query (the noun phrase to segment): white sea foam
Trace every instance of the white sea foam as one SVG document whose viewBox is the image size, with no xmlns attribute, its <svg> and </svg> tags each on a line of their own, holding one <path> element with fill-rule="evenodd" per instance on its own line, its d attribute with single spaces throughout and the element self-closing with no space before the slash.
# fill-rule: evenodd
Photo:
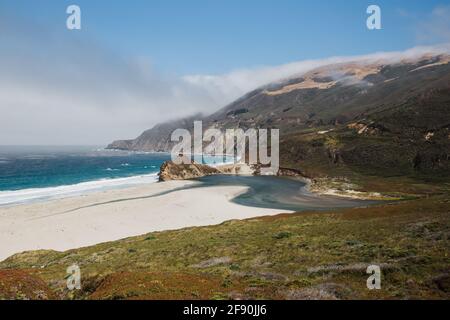
<svg viewBox="0 0 450 320">
<path fill-rule="evenodd" d="M 91 192 L 109 189 L 120 188 L 157 182 L 158 178 L 157 173 L 151 174 L 122 178 L 108 179 L 104 179 L 80 183 L 72 185 L 66 185 L 54 187 L 25 189 L 12 191 L 0 191 L 0 206 L 6 206 L 19 204 L 38 201 L 82 195 Z"/>
</svg>

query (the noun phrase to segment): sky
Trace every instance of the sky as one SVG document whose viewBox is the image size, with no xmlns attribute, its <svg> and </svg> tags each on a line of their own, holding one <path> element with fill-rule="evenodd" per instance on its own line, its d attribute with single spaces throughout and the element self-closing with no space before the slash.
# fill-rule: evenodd
<svg viewBox="0 0 450 320">
<path fill-rule="evenodd" d="M 414 52 L 418 47 L 442 45 L 450 42 L 450 1 L 418 0 L 358 0 L 312 1 L 290 0 L 132 0 L 70 0 L 0 0 L 0 145 L 45 145 L 90 144 L 103 145 L 116 139 L 133 138 L 157 123 L 199 112 L 210 113 L 257 87 L 324 64 L 354 59 L 377 53 L 393 52 L 398 55 L 405 51 Z M 66 25 L 66 8 L 73 3 L 81 8 L 81 30 L 67 30 Z M 367 6 L 375 4 L 381 8 L 382 30 L 368 30 L 366 26 Z"/>
</svg>

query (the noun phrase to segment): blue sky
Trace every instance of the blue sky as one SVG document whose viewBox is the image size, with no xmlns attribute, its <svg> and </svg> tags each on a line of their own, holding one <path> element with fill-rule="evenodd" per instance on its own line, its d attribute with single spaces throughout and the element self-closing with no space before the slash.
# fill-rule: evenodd
<svg viewBox="0 0 450 320">
<path fill-rule="evenodd" d="M 288 0 L 67 0 L 0 0 L 0 145 L 105 144 L 117 139 L 133 138 L 158 123 L 200 112 L 210 114 L 248 92 L 266 84 L 328 64 L 368 58 L 370 54 L 382 52 L 381 57 L 403 58 L 405 54 L 442 53 L 442 46 L 450 53 L 450 0 L 378 0 L 374 1 L 356 0 L 314 1 Z M 81 6 L 82 30 L 72 32 L 66 28 L 66 8 L 74 3 Z M 382 30 L 369 31 L 366 26 L 367 8 L 371 4 L 380 5 L 382 15 Z"/>
<path fill-rule="evenodd" d="M 70 4 L 78 4 L 82 10 L 82 29 L 79 33 L 79 37 L 89 38 L 124 54 L 147 57 L 155 68 L 179 74 L 202 73 L 216 74 L 236 69 L 265 65 L 274 65 L 306 59 L 317 59 L 332 56 L 365 54 L 377 51 L 403 50 L 421 43 L 417 38 L 421 22 L 429 16 L 434 8 L 445 5 L 450 5 L 450 1 L 420 0 L 378 0 L 374 1 L 354 0 L 316 1 L 286 0 L 138 0 L 129 1 L 77 0 L 68 1 L 42 0 L 37 1 L 23 0 L 0 0 L 0 9 L 17 16 L 33 20 L 52 29 L 65 29 L 65 9 Z M 382 30 L 370 31 L 365 27 L 366 9 L 369 4 L 378 4 L 382 10 Z"/>
</svg>

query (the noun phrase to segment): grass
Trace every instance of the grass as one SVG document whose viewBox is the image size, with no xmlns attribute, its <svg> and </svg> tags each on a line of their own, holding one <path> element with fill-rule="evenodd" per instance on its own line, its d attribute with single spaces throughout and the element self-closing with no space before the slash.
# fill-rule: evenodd
<svg viewBox="0 0 450 320">
<path fill-rule="evenodd" d="M 7 273 L 19 272 L 22 276 L 13 284 L 23 283 L 23 288 L 34 287 L 37 280 L 44 295 L 38 296 L 27 288 L 16 298 L 109 299 L 450 299 L 449 219 L 450 196 L 445 194 L 367 208 L 348 209 L 322 213 L 313 212 L 258 218 L 240 221 L 230 221 L 214 226 L 190 228 L 173 231 L 158 232 L 64 252 L 46 251 L 27 252 L 11 257 L 0 264 L 0 298 L 11 298 L 11 282 L 5 282 Z M 68 292 L 65 285 L 66 268 L 75 263 L 81 267 L 83 290 Z M 382 289 L 370 291 L 366 287 L 366 269 L 371 263 L 380 265 L 382 272 Z M 32 278 L 34 282 L 20 279 Z"/>
</svg>

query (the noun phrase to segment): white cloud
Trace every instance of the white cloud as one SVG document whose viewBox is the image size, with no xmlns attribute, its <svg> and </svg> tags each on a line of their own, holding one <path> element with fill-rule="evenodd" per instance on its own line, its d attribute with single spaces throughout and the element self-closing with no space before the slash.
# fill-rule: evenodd
<svg viewBox="0 0 450 320">
<path fill-rule="evenodd" d="M 268 66 L 234 71 L 221 75 L 192 75 L 181 77 L 169 76 L 153 69 L 148 58 L 143 57 L 127 59 L 98 45 L 91 39 L 82 38 L 79 33 L 67 31 L 59 33 L 0 16 L 0 28 L 2 35 L 0 46 L 0 144 L 105 144 L 118 138 L 133 138 L 156 123 L 189 115 L 198 112 L 211 113 L 244 94 L 263 85 L 328 64 L 355 60 L 398 59 L 416 56 L 429 52 L 448 51 L 448 47 L 421 47 L 401 52 L 379 53 L 366 56 L 334 57 L 326 59 L 302 61 L 276 66 Z"/>
<path fill-rule="evenodd" d="M 195 75 L 185 76 L 183 79 L 189 83 L 198 87 L 207 92 L 221 101 L 223 105 L 230 102 L 235 99 L 252 90 L 270 83 L 297 76 L 316 68 L 332 64 L 350 62 L 368 62 L 383 61 L 386 63 L 394 63 L 406 59 L 414 59 L 427 54 L 450 53 L 450 45 L 438 45 L 436 46 L 425 46 L 412 48 L 404 51 L 390 52 L 380 52 L 367 55 L 339 57 L 333 57 L 325 59 L 311 60 L 307 60 L 276 66 L 264 67 L 234 71 L 223 75 Z"/>
<path fill-rule="evenodd" d="M 9 20 L 0 17 L 0 28 L 2 35 L 0 46 L 0 144 L 104 144 L 116 138 L 136 136 L 139 132 L 160 121 L 187 115 L 199 110 L 205 110 L 216 102 L 199 88 L 191 85 L 182 79 L 168 76 L 153 70 L 147 59 L 142 57 L 126 59 L 73 32 L 57 33 L 50 30 L 31 28 L 28 23 Z"/>
</svg>

